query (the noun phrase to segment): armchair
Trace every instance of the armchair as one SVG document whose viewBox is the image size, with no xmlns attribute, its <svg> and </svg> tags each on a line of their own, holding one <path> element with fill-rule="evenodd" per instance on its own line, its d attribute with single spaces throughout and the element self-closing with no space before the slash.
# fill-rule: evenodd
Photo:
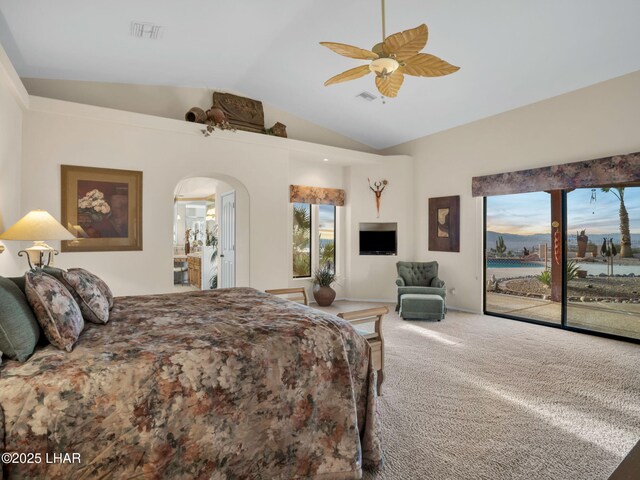
<svg viewBox="0 0 640 480">
<path fill-rule="evenodd" d="M 397 300 L 396 311 L 399 311 L 401 294 L 432 294 L 441 296 L 446 301 L 446 293 L 445 282 L 438 278 L 438 263 L 434 261 L 432 262 L 405 262 L 401 261 L 396 263 L 398 275 L 396 280 L 397 290 Z"/>
</svg>

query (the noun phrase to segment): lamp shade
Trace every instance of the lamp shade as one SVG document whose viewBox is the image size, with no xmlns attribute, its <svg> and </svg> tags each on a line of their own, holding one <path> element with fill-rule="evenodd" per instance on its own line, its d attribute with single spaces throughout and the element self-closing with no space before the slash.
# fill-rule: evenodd
<svg viewBox="0 0 640 480">
<path fill-rule="evenodd" d="M 32 241 L 61 240 L 74 240 L 76 237 L 67 230 L 52 216 L 47 212 L 43 210 L 33 210 L 0 235 L 0 239 L 5 240 Z"/>
</svg>

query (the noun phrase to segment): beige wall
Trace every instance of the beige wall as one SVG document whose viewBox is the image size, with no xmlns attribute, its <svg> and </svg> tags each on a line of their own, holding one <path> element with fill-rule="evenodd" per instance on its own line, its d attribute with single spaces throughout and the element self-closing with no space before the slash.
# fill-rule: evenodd
<svg viewBox="0 0 640 480">
<path fill-rule="evenodd" d="M 349 193 L 347 215 L 347 257 L 349 288 L 349 297 L 355 299 L 370 299 L 394 301 L 396 296 L 395 280 L 397 276 L 396 262 L 400 260 L 406 261 L 414 259 L 414 233 L 413 210 L 411 206 L 413 202 L 413 160 L 406 156 L 388 157 L 385 162 L 374 167 L 366 166 L 353 166 L 348 169 L 347 189 Z M 398 223 L 398 256 L 359 256 L 359 223 L 388 222 Z M 367 177 L 373 182 L 385 179 L 389 182 L 381 197 L 380 217 L 377 217 L 375 195 L 369 188 Z"/>
<path fill-rule="evenodd" d="M 415 161 L 414 182 L 415 194 L 412 206 L 416 228 L 414 239 L 416 260 L 438 260 L 441 276 L 456 293 L 448 297 L 451 306 L 474 311 L 482 311 L 482 199 L 471 198 L 471 180 L 473 176 L 551 165 L 640 151 L 640 71 L 625 76 L 414 141 L 386 150 L 385 154 L 405 154 L 413 156 Z M 427 198 L 451 195 L 461 195 L 461 253 L 430 252 L 427 248 Z"/>
<path fill-rule="evenodd" d="M 212 89 L 106 83 L 81 81 L 23 78 L 22 80 L 28 91 L 32 95 L 121 110 L 182 120 L 185 114 L 191 107 L 198 106 L 206 110 L 212 106 Z M 375 152 L 372 148 L 328 129 L 319 126 L 268 104 L 264 104 L 265 122 L 266 127 L 270 127 L 277 122 L 287 125 L 288 137 L 294 139 L 366 152 Z"/>
<path fill-rule="evenodd" d="M 368 218 L 372 217 L 374 199 L 366 187 L 366 176 L 391 175 L 394 188 L 385 193 L 388 208 L 385 219 L 396 218 L 395 210 L 406 216 L 404 196 L 411 182 L 411 171 L 406 167 L 395 173 L 395 161 L 376 155 L 244 132 L 217 132 L 209 138 L 202 137 L 198 126 L 185 122 L 35 97 L 30 97 L 31 107 L 25 118 L 22 171 L 22 209 L 44 208 L 60 218 L 60 164 L 141 170 L 144 174 L 144 252 L 63 253 L 55 260 L 60 267 L 82 266 L 105 278 L 117 295 L 159 293 L 172 291 L 172 258 L 173 198 L 177 182 L 189 177 L 210 177 L 220 179 L 238 189 L 247 189 L 247 214 L 239 216 L 248 221 L 247 226 L 238 226 L 248 243 L 245 254 L 239 244 L 237 259 L 238 286 L 249 285 L 261 290 L 291 284 L 291 216 L 289 200 L 289 184 L 303 183 L 319 186 L 340 187 L 358 183 L 359 187 L 349 193 L 351 205 L 368 205 Z M 395 268 L 389 263 L 379 278 L 367 277 L 367 261 L 354 269 L 344 264 L 344 272 L 354 272 L 354 282 L 346 275 L 341 296 L 348 296 L 351 283 L 381 284 L 392 290 Z M 347 169 L 356 167 L 358 175 L 346 180 Z M 364 288 L 370 298 L 378 298 L 376 288 Z M 343 247 L 344 262 L 354 245 Z"/>
<path fill-rule="evenodd" d="M 4 52 L 0 46 L 0 232 L 5 230 L 21 218 L 20 200 L 21 196 L 21 158 L 22 136 L 23 110 L 29 100 Z M 17 253 L 21 248 L 20 242 L 6 241 L 1 243 L 7 250 L 0 255 L 0 276 L 13 276 L 25 271 L 26 261 L 17 257 Z"/>
<path fill-rule="evenodd" d="M 341 188 L 346 190 L 346 205 L 338 210 L 337 255 L 337 263 L 338 283 L 335 287 L 338 298 L 363 299 L 382 301 L 394 301 L 395 295 L 396 261 L 401 260 L 410 260 L 413 256 L 413 212 L 406 207 L 412 203 L 413 195 L 413 160 L 406 156 L 393 156 L 384 158 L 375 163 L 338 166 L 305 162 L 291 163 L 289 172 L 292 184 L 309 185 L 331 188 Z M 359 226 L 360 222 L 393 222 L 398 224 L 398 256 L 359 256 Z M 382 196 L 380 217 L 376 217 L 375 196 L 369 189 L 367 177 L 374 181 L 385 179 L 390 181 Z M 289 285 L 311 287 L 311 281 L 300 279 L 290 279 Z M 291 242 L 289 242 L 289 258 L 291 258 Z M 291 205 L 288 214 L 292 215 Z"/>
</svg>

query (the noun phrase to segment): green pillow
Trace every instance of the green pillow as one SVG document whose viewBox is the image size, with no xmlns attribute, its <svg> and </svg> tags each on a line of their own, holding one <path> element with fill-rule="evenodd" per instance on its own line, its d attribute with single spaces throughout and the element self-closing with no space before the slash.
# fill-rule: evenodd
<svg viewBox="0 0 640 480">
<path fill-rule="evenodd" d="M 0 277 L 0 351 L 9 358 L 23 362 L 32 354 L 40 336 L 40 328 L 24 294 L 14 282 L 6 278 Z"/>
<path fill-rule="evenodd" d="M 22 292 L 22 293 L 26 295 L 25 290 L 26 285 L 25 284 L 26 282 L 24 274 L 23 276 L 19 277 L 9 277 L 8 280 L 10 280 L 17 285 Z"/>
</svg>

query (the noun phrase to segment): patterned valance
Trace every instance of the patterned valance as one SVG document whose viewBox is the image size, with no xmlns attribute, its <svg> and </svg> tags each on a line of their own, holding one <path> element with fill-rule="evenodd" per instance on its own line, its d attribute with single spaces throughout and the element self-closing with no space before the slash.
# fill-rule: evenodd
<svg viewBox="0 0 640 480">
<path fill-rule="evenodd" d="M 345 191 L 341 189 L 336 189 L 316 187 L 296 185 L 290 185 L 290 203 L 297 203 L 320 204 L 340 206 L 344 206 L 345 202 Z"/>
<path fill-rule="evenodd" d="M 472 182 L 472 193 L 474 197 L 522 193 L 540 191 L 595 187 L 636 182 L 640 182 L 640 152 L 630 154 L 614 156 L 593 160 L 493 175 L 473 177 Z"/>
</svg>

